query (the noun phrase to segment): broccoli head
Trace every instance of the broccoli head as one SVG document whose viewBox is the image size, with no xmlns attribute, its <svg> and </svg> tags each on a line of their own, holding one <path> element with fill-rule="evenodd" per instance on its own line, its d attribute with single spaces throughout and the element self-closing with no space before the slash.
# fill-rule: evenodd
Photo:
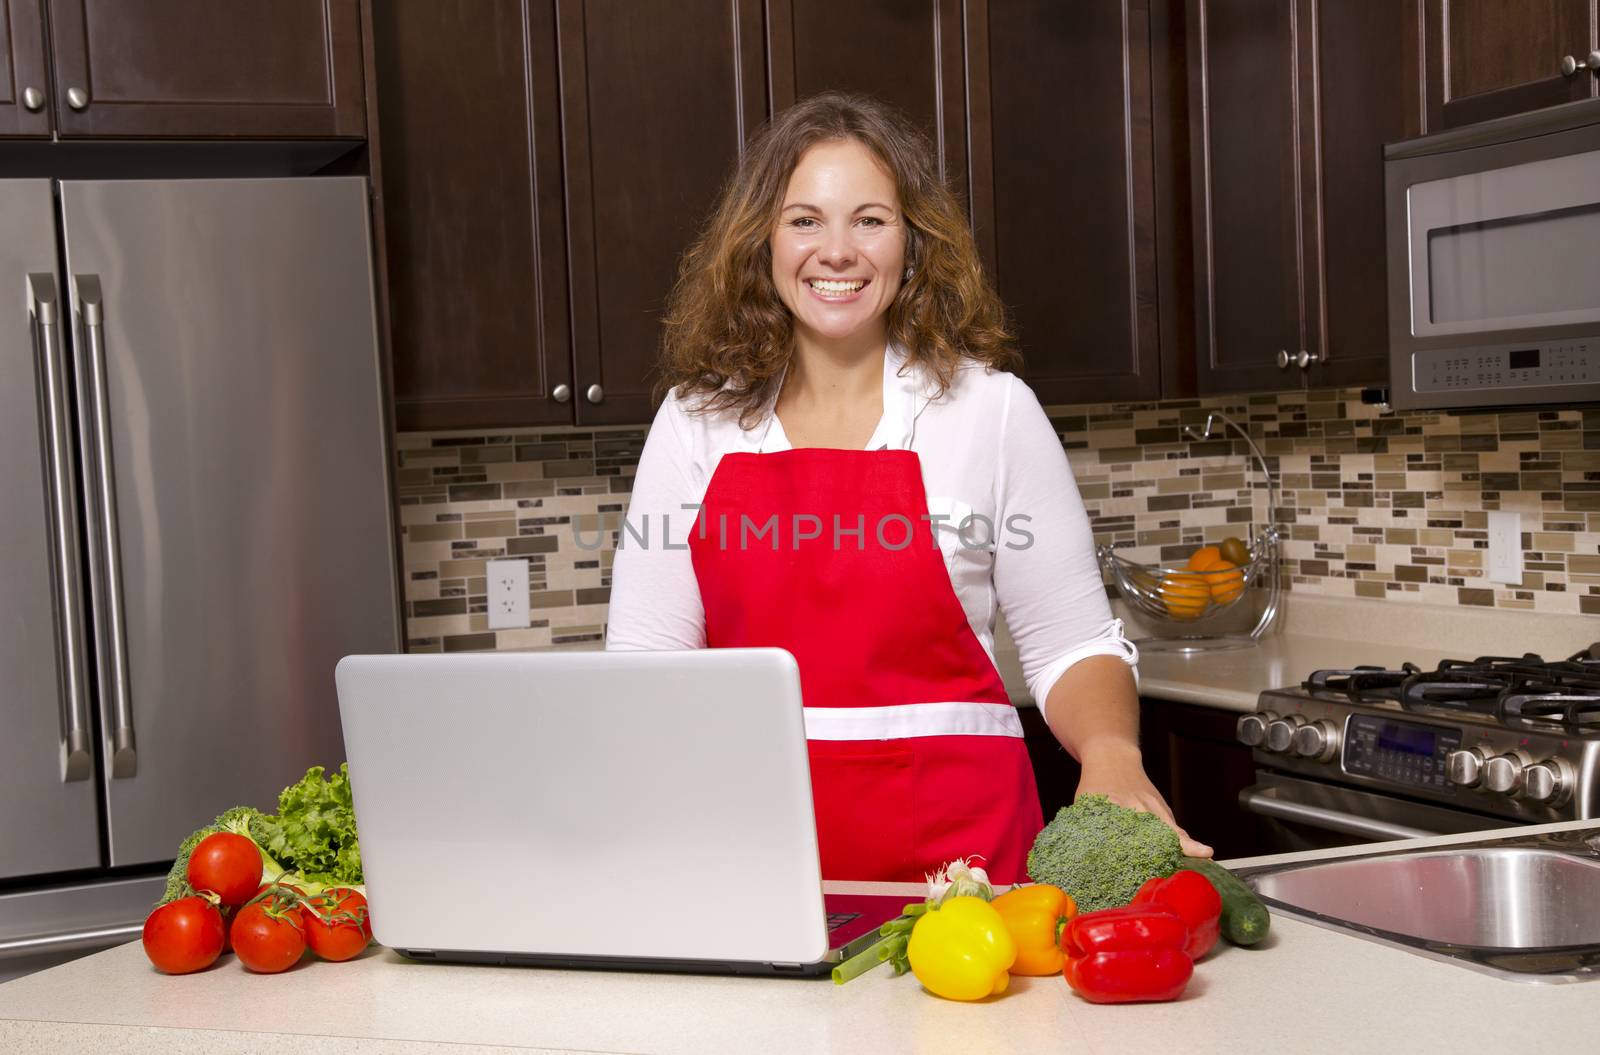
<svg viewBox="0 0 1600 1055">
<path fill-rule="evenodd" d="M 228 831 L 251 838 L 255 842 L 263 860 L 264 874 L 278 875 L 284 869 L 260 847 L 265 843 L 264 826 L 265 815 L 255 808 L 241 806 L 227 810 L 212 823 L 194 832 L 181 843 L 176 859 L 168 875 L 165 889 L 158 906 L 194 893 L 187 880 L 187 871 L 190 858 L 195 847 L 208 836 L 217 832 Z"/>
<path fill-rule="evenodd" d="M 1035 882 L 1056 885 L 1073 897 L 1081 911 L 1088 912 L 1128 904 L 1146 879 L 1171 875 L 1181 865 L 1182 855 L 1178 837 L 1169 826 L 1151 814 L 1123 808 L 1102 795 L 1086 795 L 1060 811 L 1037 836 L 1027 859 L 1027 872 Z"/>
</svg>

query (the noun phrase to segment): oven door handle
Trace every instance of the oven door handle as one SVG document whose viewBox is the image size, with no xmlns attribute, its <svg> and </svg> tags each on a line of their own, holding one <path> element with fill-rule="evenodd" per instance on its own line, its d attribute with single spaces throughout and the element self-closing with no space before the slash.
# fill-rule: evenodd
<svg viewBox="0 0 1600 1055">
<path fill-rule="evenodd" d="M 1356 815 L 1340 810 L 1284 799 L 1274 794 L 1275 789 L 1256 786 L 1240 792 L 1240 802 L 1244 809 L 1254 814 L 1307 825 L 1316 828 L 1382 840 L 1407 839 L 1435 836 L 1437 832 Z"/>
</svg>

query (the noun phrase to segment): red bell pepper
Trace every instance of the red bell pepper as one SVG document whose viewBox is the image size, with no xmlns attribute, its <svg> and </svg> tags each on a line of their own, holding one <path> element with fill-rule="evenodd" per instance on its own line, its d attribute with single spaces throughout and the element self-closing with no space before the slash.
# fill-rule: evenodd
<svg viewBox="0 0 1600 1055">
<path fill-rule="evenodd" d="M 1185 952 L 1192 960 L 1198 960 L 1214 947 L 1219 937 L 1222 901 L 1214 886 L 1202 873 L 1181 869 L 1169 877 L 1148 879 L 1135 896 L 1132 905 L 1160 905 L 1170 909 L 1182 919 L 1190 930 Z"/>
<path fill-rule="evenodd" d="M 1117 1003 L 1173 1000 L 1182 994 L 1193 972 L 1192 962 L 1183 950 L 1189 931 L 1178 914 L 1160 905 L 1129 905 L 1080 915 L 1069 922 L 1061 940 L 1067 958 L 1063 973 L 1070 987 L 1092 1003 Z"/>
</svg>

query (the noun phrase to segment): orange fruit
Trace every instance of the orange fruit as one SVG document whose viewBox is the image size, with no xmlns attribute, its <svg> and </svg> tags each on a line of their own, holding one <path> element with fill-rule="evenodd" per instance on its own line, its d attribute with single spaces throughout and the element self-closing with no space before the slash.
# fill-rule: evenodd
<svg viewBox="0 0 1600 1055">
<path fill-rule="evenodd" d="M 1219 547 L 1214 545 L 1207 545 L 1199 548 L 1191 555 L 1186 566 L 1189 571 L 1205 571 L 1222 560 Z"/>
<path fill-rule="evenodd" d="M 1160 591 L 1162 601 L 1171 618 L 1182 620 L 1196 619 L 1205 612 L 1211 601 L 1211 591 L 1204 575 L 1179 573 L 1166 576 L 1162 581 Z"/>
<path fill-rule="evenodd" d="M 1234 563 L 1219 559 L 1217 563 L 1206 570 L 1205 578 L 1208 582 L 1210 597 L 1217 605 L 1224 605 L 1236 599 L 1244 590 L 1244 574 Z"/>
</svg>

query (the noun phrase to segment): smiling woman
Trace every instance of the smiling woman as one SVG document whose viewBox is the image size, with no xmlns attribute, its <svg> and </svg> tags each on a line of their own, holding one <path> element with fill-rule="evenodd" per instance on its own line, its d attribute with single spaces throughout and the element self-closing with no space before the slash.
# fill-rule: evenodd
<svg viewBox="0 0 1600 1055">
<path fill-rule="evenodd" d="M 905 119 L 870 98 L 829 92 L 792 107 L 752 142 L 696 244 L 684 256 L 666 320 L 662 365 L 665 399 L 646 441 L 614 566 L 608 648 L 784 647 L 800 667 L 822 873 L 827 879 L 916 881 L 956 857 L 981 856 L 995 881 L 1016 883 L 1043 817 L 1018 717 L 994 662 L 995 616 L 1003 609 L 1032 691 L 1057 737 L 1084 765 L 1080 789 L 1172 819 L 1144 773 L 1136 739 L 1135 651 L 1111 615 L 1094 557 L 1090 527 L 1059 440 L 1033 394 L 1017 377 L 1002 308 L 982 269 L 960 206 L 938 176 L 928 141 Z"/>
</svg>

